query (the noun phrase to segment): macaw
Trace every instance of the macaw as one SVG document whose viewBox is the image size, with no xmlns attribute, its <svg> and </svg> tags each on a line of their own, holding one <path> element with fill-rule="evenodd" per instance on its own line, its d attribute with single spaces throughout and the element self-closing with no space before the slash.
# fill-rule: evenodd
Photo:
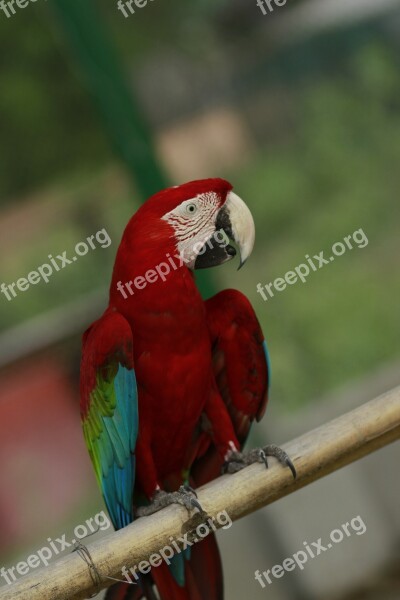
<svg viewBox="0 0 400 600">
<path fill-rule="evenodd" d="M 116 530 L 171 503 L 180 503 L 188 509 L 201 509 L 194 489 L 218 476 L 222 472 L 233 473 L 254 462 L 267 462 L 267 456 L 274 456 L 295 474 L 294 466 L 285 452 L 275 445 L 242 453 L 252 422 L 261 419 L 265 410 L 270 376 L 267 349 L 261 328 L 249 301 L 237 290 L 225 290 L 204 302 L 196 285 L 194 274 L 195 269 L 218 266 L 234 258 L 236 250 L 230 241 L 239 247 L 241 267 L 252 253 L 255 237 L 255 226 L 250 210 L 224 179 L 205 179 L 166 189 L 150 197 L 132 217 L 125 230 L 115 260 L 107 310 L 84 332 L 81 368 L 81 412 L 84 436 L 104 500 Z M 210 535 L 187 552 L 177 555 L 169 567 L 163 564 L 140 578 L 140 585 L 116 584 L 108 592 L 107 599 L 221 600 L 223 596 L 221 561 L 214 536 Z M 221 232 L 226 236 L 226 243 L 221 243 Z"/>
</svg>

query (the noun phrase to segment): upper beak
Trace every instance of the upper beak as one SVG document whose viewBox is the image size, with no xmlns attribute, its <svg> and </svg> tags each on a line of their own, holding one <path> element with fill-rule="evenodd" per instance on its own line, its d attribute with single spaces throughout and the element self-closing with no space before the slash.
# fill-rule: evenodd
<svg viewBox="0 0 400 600">
<path fill-rule="evenodd" d="M 240 253 L 240 262 L 239 269 L 242 267 L 251 254 L 254 246 L 255 238 L 255 224 L 251 213 L 249 209 L 242 199 L 231 190 L 227 196 L 226 202 L 221 210 L 225 213 L 224 217 L 225 223 L 223 228 L 230 237 L 238 244 Z"/>
</svg>

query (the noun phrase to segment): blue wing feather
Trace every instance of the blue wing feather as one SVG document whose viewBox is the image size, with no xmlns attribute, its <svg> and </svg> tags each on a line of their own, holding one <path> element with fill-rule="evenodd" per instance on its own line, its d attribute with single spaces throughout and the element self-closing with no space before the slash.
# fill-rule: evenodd
<svg viewBox="0 0 400 600">
<path fill-rule="evenodd" d="M 85 337 L 81 374 L 82 414 L 84 435 L 94 465 L 95 473 L 114 527 L 120 529 L 133 521 L 133 499 L 135 476 L 135 449 L 139 425 L 137 384 L 133 367 L 132 344 L 132 333 L 126 320 L 116 312 L 105 315 L 91 327 Z"/>
<path fill-rule="evenodd" d="M 268 380 L 268 390 L 270 389 L 271 381 L 271 366 L 269 353 L 266 341 L 264 339 L 263 344 L 264 353 L 265 357 L 267 366 Z"/>
</svg>

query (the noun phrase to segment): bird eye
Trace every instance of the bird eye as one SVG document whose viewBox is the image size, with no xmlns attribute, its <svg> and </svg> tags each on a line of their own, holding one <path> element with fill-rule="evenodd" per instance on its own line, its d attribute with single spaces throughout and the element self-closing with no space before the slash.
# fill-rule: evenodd
<svg viewBox="0 0 400 600">
<path fill-rule="evenodd" d="M 197 206 L 195 203 L 191 203 L 187 205 L 186 208 L 187 213 L 191 215 L 195 214 L 197 211 Z"/>
</svg>

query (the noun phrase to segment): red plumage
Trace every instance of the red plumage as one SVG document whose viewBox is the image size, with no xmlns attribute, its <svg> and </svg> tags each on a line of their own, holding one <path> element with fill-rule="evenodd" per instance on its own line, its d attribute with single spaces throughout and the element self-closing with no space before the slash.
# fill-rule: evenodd
<svg viewBox="0 0 400 600">
<path fill-rule="evenodd" d="M 96 382 L 96 374 L 102 373 L 106 378 L 116 362 L 136 372 L 139 415 L 139 431 L 135 451 L 136 458 L 135 501 L 144 496 L 150 500 L 158 488 L 171 492 L 184 482 L 185 473 L 189 471 L 191 484 L 198 486 L 218 476 L 227 454 L 235 446 L 238 450 L 244 445 L 252 420 L 261 418 L 267 401 L 268 370 L 263 347 L 264 337 L 250 303 L 239 291 L 227 290 L 204 302 L 196 286 L 193 270 L 182 264 L 170 272 L 166 278 L 149 283 L 140 290 L 131 285 L 135 292 L 124 297 L 118 288 L 118 281 L 125 285 L 179 254 L 177 235 L 170 223 L 163 217 L 190 199 L 201 199 L 211 218 L 216 220 L 233 187 L 222 179 L 208 179 L 165 190 L 149 199 L 137 212 L 127 225 L 117 255 L 111 283 L 109 307 L 104 315 L 85 335 L 82 368 L 82 412 L 85 419 Z M 218 550 L 213 535 L 193 547 L 191 559 L 185 564 L 185 587 L 179 587 L 166 565 L 152 569 L 151 575 L 162 600 L 220 600 L 222 596 L 222 580 Z M 147 598 L 152 598 L 147 578 L 141 588 L 134 586 L 117 586 L 110 591 L 108 599 L 139 598 L 148 590 Z M 193 221 L 187 217 L 188 231 L 194 228 Z M 184 220 L 179 213 L 175 220 Z"/>
</svg>

